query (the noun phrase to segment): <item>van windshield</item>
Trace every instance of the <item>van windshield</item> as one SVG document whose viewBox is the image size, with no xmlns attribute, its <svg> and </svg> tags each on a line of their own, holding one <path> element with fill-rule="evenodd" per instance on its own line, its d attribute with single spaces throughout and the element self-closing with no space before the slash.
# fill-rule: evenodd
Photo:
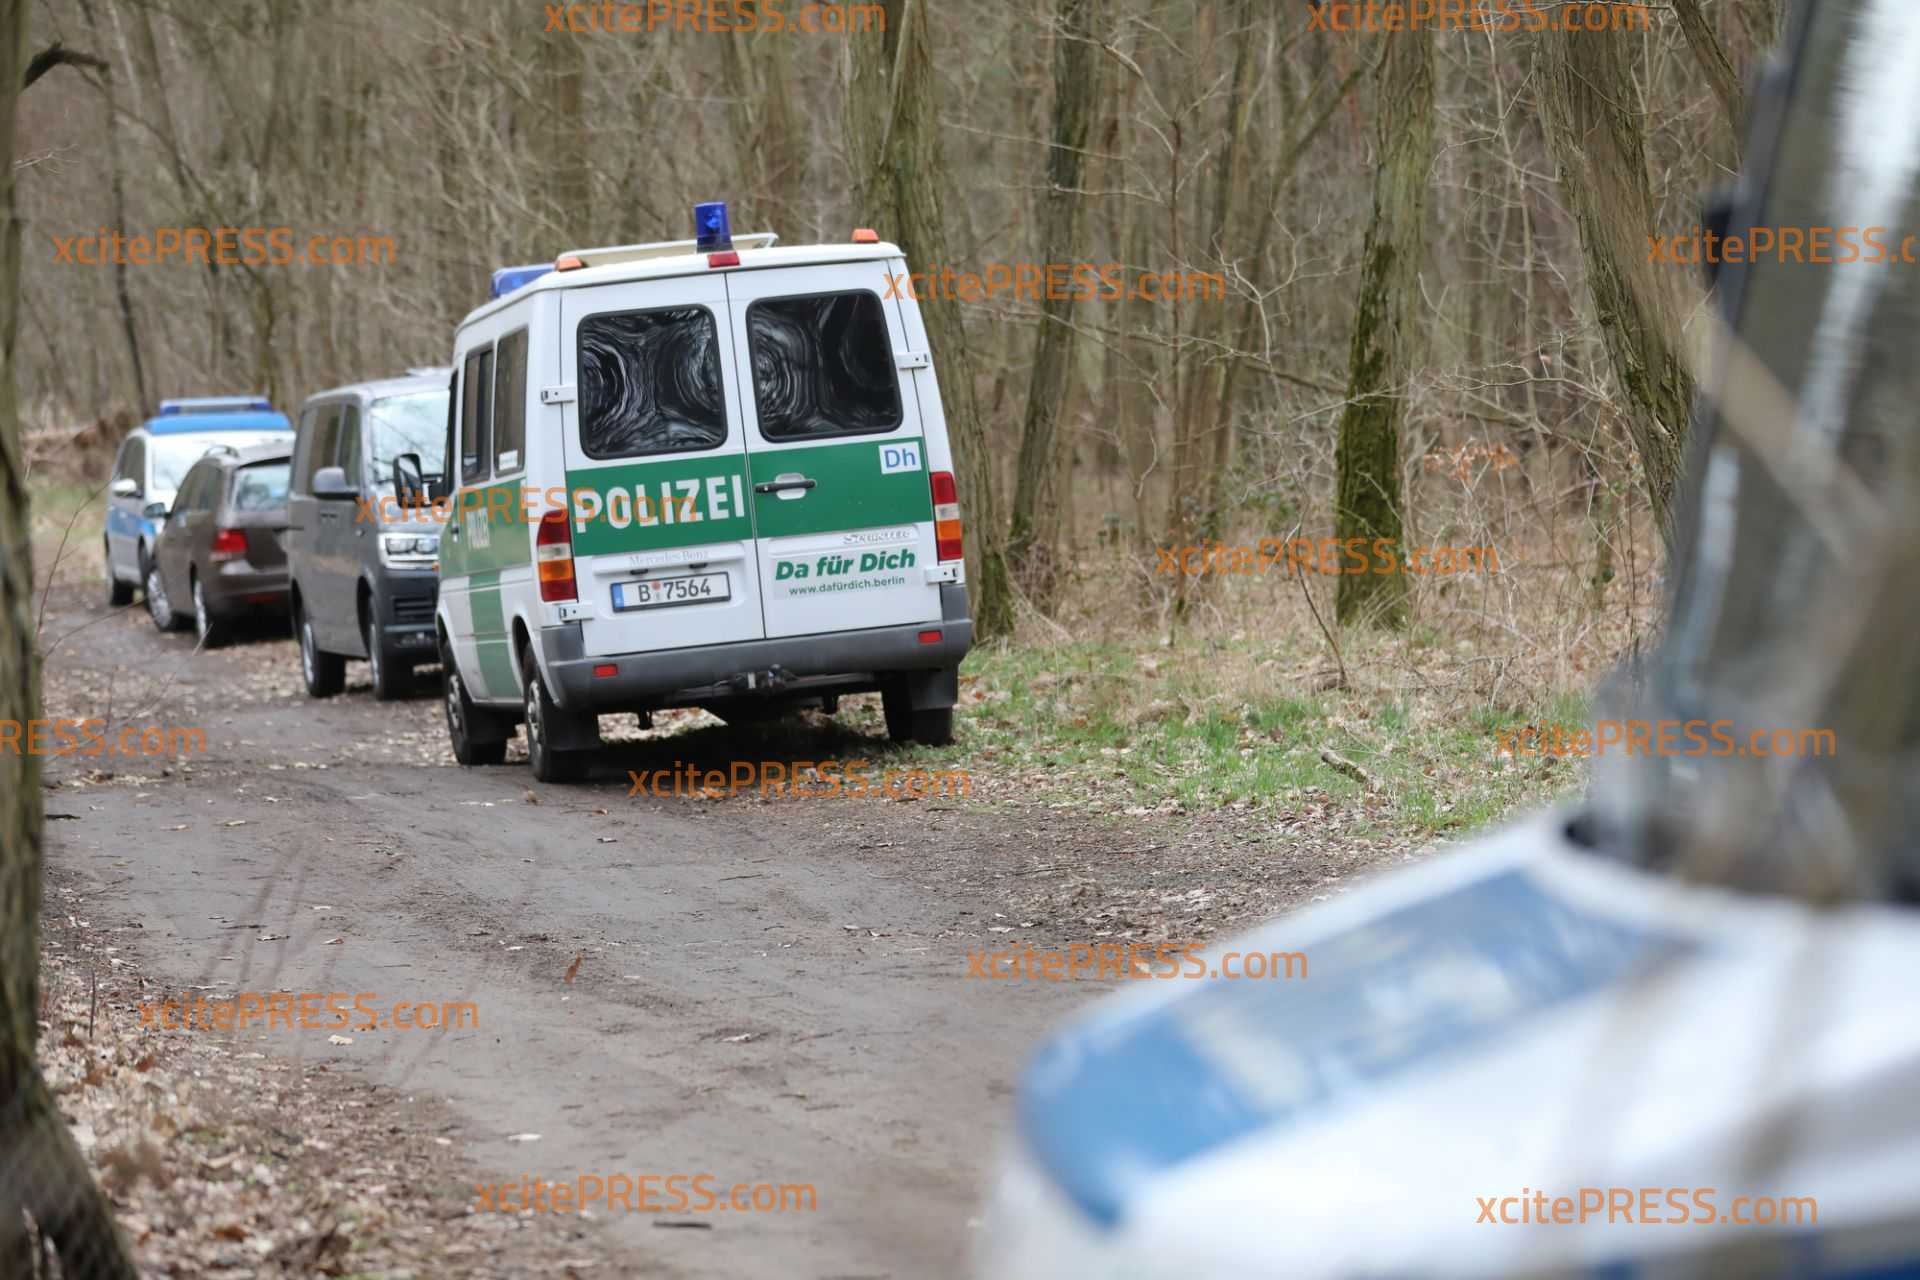
<svg viewBox="0 0 1920 1280">
<path fill-rule="evenodd" d="M 902 411 L 894 365 L 894 353 L 879 297 L 870 291 L 756 300 L 749 308 L 747 321 L 760 432 L 768 440 L 789 440 L 892 431 L 902 423 Z"/>
<path fill-rule="evenodd" d="M 727 439 L 717 329 L 711 312 L 702 306 L 591 315 L 578 323 L 581 448 L 591 458 L 608 458 L 713 449 Z"/>
<path fill-rule="evenodd" d="M 368 454 L 374 485 L 391 487 L 393 461 L 403 453 L 419 454 L 422 475 L 438 475 L 444 468 L 445 437 L 449 396 L 445 388 L 382 398 L 374 401 L 369 412 L 370 429 Z"/>
</svg>

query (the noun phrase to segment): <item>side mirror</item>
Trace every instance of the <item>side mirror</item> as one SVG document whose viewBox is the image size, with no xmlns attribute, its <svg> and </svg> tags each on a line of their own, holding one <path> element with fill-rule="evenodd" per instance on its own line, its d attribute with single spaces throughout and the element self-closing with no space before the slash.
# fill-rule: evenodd
<svg viewBox="0 0 1920 1280">
<path fill-rule="evenodd" d="M 122 477 L 112 481 L 109 492 L 114 497 L 121 498 L 140 497 L 140 486 L 137 480 L 130 477 Z"/>
<path fill-rule="evenodd" d="M 357 489 L 350 485 L 343 469 L 337 466 L 329 466 L 318 471 L 313 478 L 312 491 L 315 498 L 323 500 L 356 500 L 361 496 Z"/>
<path fill-rule="evenodd" d="M 146 504 L 142 511 L 143 519 L 158 521 L 163 520 L 169 515 L 169 508 L 167 504 L 156 501 Z"/>
<path fill-rule="evenodd" d="M 394 459 L 392 467 L 395 492 L 396 497 L 403 509 L 413 509 L 430 500 L 422 474 L 421 461 L 417 453 L 409 452 L 400 454 Z"/>
</svg>

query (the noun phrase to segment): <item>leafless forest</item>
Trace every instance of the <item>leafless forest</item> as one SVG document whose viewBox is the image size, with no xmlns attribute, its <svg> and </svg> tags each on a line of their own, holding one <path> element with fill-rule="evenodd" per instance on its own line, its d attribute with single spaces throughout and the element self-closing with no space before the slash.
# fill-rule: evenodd
<svg viewBox="0 0 1920 1280">
<path fill-rule="evenodd" d="M 1577 692 L 1656 628 L 1694 388 L 1687 343 L 1704 328 L 1709 294 L 1699 267 L 1651 260 L 1648 240 L 1694 229 L 1708 193 L 1735 176 L 1752 76 L 1779 33 L 1782 0 L 1670 0 L 1602 31 L 1507 21 L 1495 5 L 1484 30 L 1331 33 L 1287 0 L 885 0 L 844 6 L 846 31 L 572 30 L 569 14 L 622 6 L 434 0 L 0 0 L 0 130 L 13 144 L 0 263 L 0 722 L 50 715 L 83 713 L 101 681 L 199 659 L 124 625 L 81 615 L 99 540 L 73 514 L 96 511 L 113 444 L 164 397 L 258 392 L 286 411 L 321 389 L 449 361 L 456 322 L 487 297 L 490 272 L 583 248 L 688 237 L 697 201 L 728 201 L 735 232 L 776 231 L 784 243 L 837 242 L 872 227 L 919 268 L 1046 281 L 1048 265 L 1221 281 L 1213 297 L 1051 297 L 1045 287 L 922 300 L 960 478 L 977 649 L 963 698 L 969 763 L 1001 812 L 930 840 L 919 812 L 818 835 L 820 867 L 911 847 L 914 877 L 966 885 L 968 910 L 889 899 L 900 920 L 820 924 L 810 888 L 789 895 L 834 944 L 956 938 L 986 917 L 1162 935 L 1236 927 L 1575 781 L 1547 764 L 1494 763 L 1488 726 Z M 0 768 L 0 1273 L 29 1271 L 24 1205 L 74 1276 L 134 1275 L 61 1113 L 112 1077 L 129 1113 L 150 1107 L 130 1026 L 113 1072 L 92 1039 L 101 971 L 71 884 L 42 912 L 42 766 L 16 754 Z M 508 830 L 514 857 L 571 820 L 594 864 L 631 833 L 603 808 L 533 810 L 449 764 L 434 702 L 394 710 L 376 734 L 261 719 L 229 752 L 242 771 L 281 751 L 329 754 L 358 788 L 417 767 Z M 1475 549 L 1474 571 L 1449 575 L 1169 573 L 1192 549 L 1331 538 Z M 389 1191 L 357 1152 L 390 1148 L 392 1106 L 338 1158 L 327 1214 L 294 1228 L 263 1191 L 250 1227 L 290 1274 L 317 1274 Z M 220 836 L 277 847 L 264 810 L 200 833 L 155 806 L 95 820 L 64 854 L 83 865 L 114 821 L 167 849 L 185 888 L 154 916 L 201 919 L 200 889 L 253 864 L 198 861 Z M 961 1016 L 894 1097 L 862 1098 L 860 1131 L 907 1133 L 921 1098 L 979 1084 L 959 1048 L 1002 1048 L 1034 1033 Z M 127 1140 L 102 1179 L 144 1255 L 227 1250 L 246 1233 L 177 1195 L 171 1234 L 125 1190 L 160 1148 Z M 203 663 L 244 706 L 167 711 L 219 724 L 302 702 L 285 641 Z M 951 1130 L 924 1130 L 930 1170 L 891 1189 L 956 1205 L 978 1116 L 954 1101 Z M 74 826 L 113 805 L 112 776 L 67 771 L 45 787 Z M 717 986 L 688 1079 L 752 1041 Z M 544 868 L 537 884 L 587 920 L 613 893 Z M 741 858 L 806 836 L 792 817 L 737 837 Z M 710 892 L 713 849 L 686 833 L 689 898 Z M 275 257 L 185 251 L 192 233 L 274 248 Z M 103 242 L 172 234 L 175 253 L 100 255 Z M 899 1240 L 860 1241 L 884 1255 L 931 1214 L 872 1212 Z M 915 1248 L 945 1259 L 965 1233 L 959 1212 Z M 837 996 L 851 969 L 823 945 L 816 989 Z M 52 986 L 38 988 L 40 920 L 58 933 Z M 335 809 L 277 839 L 307 856 Z M 67 1057 L 51 1093 L 33 1063 L 35 1041 Z M 419 1166 L 449 1141 L 410 1117 Z M 780 1016 L 797 1026 L 841 1020 L 832 1001 Z M 357 261 L 287 260 L 317 237 Z M 766 1102 L 727 1119 L 761 1145 Z M 939 1020 L 904 1002 L 899 1043 Z M 831 908 L 880 892 L 862 870 Z M 59 646 L 86 630 L 93 676 Z M 152 790 L 215 804 L 172 775 Z M 409 944 L 430 955 L 455 945 L 424 929 Z M 403 739 L 418 759 L 363 754 Z M 663 1088 L 660 1114 L 699 1111 Z M 181 692 L 154 674 L 151 707 Z"/>
<path fill-rule="evenodd" d="M 1376 531 L 1414 543 L 1492 543 L 1507 575 L 1466 586 L 1472 611 L 1531 626 L 1516 592 L 1560 616 L 1658 585 L 1660 503 L 1672 489 L 1690 388 L 1670 336 L 1701 299 L 1695 272 L 1644 262 L 1644 237 L 1692 228 L 1704 194 L 1736 164 L 1743 86 L 1780 20 L 1774 0 L 1691 0 L 1642 10 L 1644 31 L 1314 32 L 1305 6 L 1260 0 L 1051 0 L 1026 8 L 960 1 L 884 5 L 885 33 L 553 32 L 540 4 L 346 3 L 327 10 L 267 3 L 83 1 L 39 10 L 37 30 L 102 64 L 62 67 L 22 101 L 24 296 L 20 389 L 29 430 L 67 429 L 177 393 L 264 390 L 282 405 L 339 382 L 446 359 L 450 334 L 497 266 L 550 259 L 567 248 L 684 236 L 694 201 L 728 199 L 737 229 L 775 229 L 787 243 L 838 239 L 871 224 L 923 266 L 1082 262 L 1221 275 L 1226 297 L 1162 301 L 1000 296 L 931 307 L 952 419 L 969 461 L 966 503 L 984 629 L 1033 613 L 1060 622 L 1082 611 L 1164 623 L 1216 607 L 1241 584 L 1153 573 L 1153 546 Z M 86 265 L 58 259 L 55 236 L 222 225 L 391 238 L 391 263 Z M 1405 579 L 1340 579 L 1343 618 Z"/>
</svg>

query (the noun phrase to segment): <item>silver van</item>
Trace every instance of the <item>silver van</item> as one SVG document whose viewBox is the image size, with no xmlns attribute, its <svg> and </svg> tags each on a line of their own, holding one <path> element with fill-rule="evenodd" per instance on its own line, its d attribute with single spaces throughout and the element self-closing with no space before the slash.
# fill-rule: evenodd
<svg viewBox="0 0 1920 1280">
<path fill-rule="evenodd" d="M 290 604 L 306 689 L 312 697 L 330 697 L 342 691 L 346 660 L 367 660 L 376 699 L 390 700 L 407 691 L 415 665 L 439 661 L 433 633 L 441 523 L 426 503 L 401 504 L 395 497 L 396 467 L 407 472 L 411 492 L 420 493 L 415 477 L 440 473 L 447 429 L 449 368 L 411 369 L 405 376 L 338 387 L 309 397 L 299 414 L 289 509 Z"/>
</svg>

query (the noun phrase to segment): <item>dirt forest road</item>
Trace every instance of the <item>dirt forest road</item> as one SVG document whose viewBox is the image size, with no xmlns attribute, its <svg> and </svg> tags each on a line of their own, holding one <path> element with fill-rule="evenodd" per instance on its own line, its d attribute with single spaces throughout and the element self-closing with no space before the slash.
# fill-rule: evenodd
<svg viewBox="0 0 1920 1280">
<path fill-rule="evenodd" d="M 965 952 L 1005 942 L 990 887 L 1036 849 L 1036 835 L 946 802 L 629 798 L 626 770 L 760 752 L 722 729 L 616 747 L 588 786 L 552 789 L 532 782 L 517 748 L 505 767 L 463 771 L 445 753 L 436 675 L 426 671 L 411 701 L 376 704 L 356 663 L 345 696 L 313 705 L 299 688 L 294 645 L 283 636 L 245 637 L 226 649 L 195 653 L 191 632 L 159 638 L 138 606 L 115 617 L 100 608 L 57 610 L 47 618 L 47 716 L 63 715 L 62 701 L 112 702 L 132 723 L 205 727 L 206 752 L 184 759 L 48 759 L 50 828 L 50 869 L 81 889 L 95 925 L 119 929 L 152 973 L 207 997 L 250 991 L 375 993 L 379 1003 L 473 1001 L 477 1031 L 351 1030 L 351 1045 L 331 1044 L 328 1032 L 280 1028 L 233 1033 L 237 1051 L 346 1063 L 409 1094 L 444 1095 L 463 1119 L 471 1157 L 504 1180 L 615 1173 L 712 1174 L 718 1183 L 812 1184 L 816 1212 L 613 1213 L 609 1229 L 657 1275 L 679 1277 L 934 1277 L 960 1274 L 984 1176 L 1005 1129 L 1017 1065 L 1048 1026 L 1101 992 L 1096 984 L 967 981 Z M 821 726 L 773 743 L 793 756 L 883 754 L 885 743 Z M 710 1229 L 654 1230 L 701 1217 Z"/>
<path fill-rule="evenodd" d="M 1312 813 L 1254 825 L 1091 815 L 1036 801 L 629 797 L 628 772 L 765 760 L 890 760 L 876 705 L 762 728 L 730 729 L 699 712 L 673 713 L 642 734 L 631 717 L 602 719 L 610 744 L 588 785 L 549 788 L 533 781 L 517 741 L 503 767 L 463 770 L 448 753 L 436 671 L 420 672 L 413 698 L 377 704 L 357 663 L 342 697 L 315 703 L 301 686 L 295 645 L 282 629 L 245 634 L 221 649 L 197 652 L 190 632 L 158 636 L 140 605 L 114 613 L 78 583 L 57 593 L 42 626 L 44 716 L 110 715 L 112 725 L 204 729 L 205 751 L 159 758 L 48 757 L 49 878 L 167 994 L 370 993 L 369 1005 L 473 1003 L 477 1030 L 365 1030 L 360 1012 L 345 1032 L 254 1024 L 245 1031 L 180 1031 L 273 1059 L 345 1069 L 406 1099 L 450 1104 L 455 1149 L 490 1179 L 711 1175 L 711 1184 L 811 1185 L 815 1211 L 682 1213 L 659 1186 L 660 1210 L 595 1214 L 642 1275 L 702 1279 L 932 1280 L 961 1275 L 987 1177 L 1007 1130 L 1018 1067 L 1047 1031 L 1113 983 L 969 979 L 969 951 L 1112 940 L 1203 940 L 1329 893 L 1391 855 L 1385 841 L 1329 839 Z M 962 745 L 946 763 L 991 783 L 996 762 L 968 754 L 962 709 Z M 449 1187 L 439 1231 L 459 1232 L 473 1190 Z M 635 1274 L 623 1261 L 586 1274 Z"/>
</svg>

